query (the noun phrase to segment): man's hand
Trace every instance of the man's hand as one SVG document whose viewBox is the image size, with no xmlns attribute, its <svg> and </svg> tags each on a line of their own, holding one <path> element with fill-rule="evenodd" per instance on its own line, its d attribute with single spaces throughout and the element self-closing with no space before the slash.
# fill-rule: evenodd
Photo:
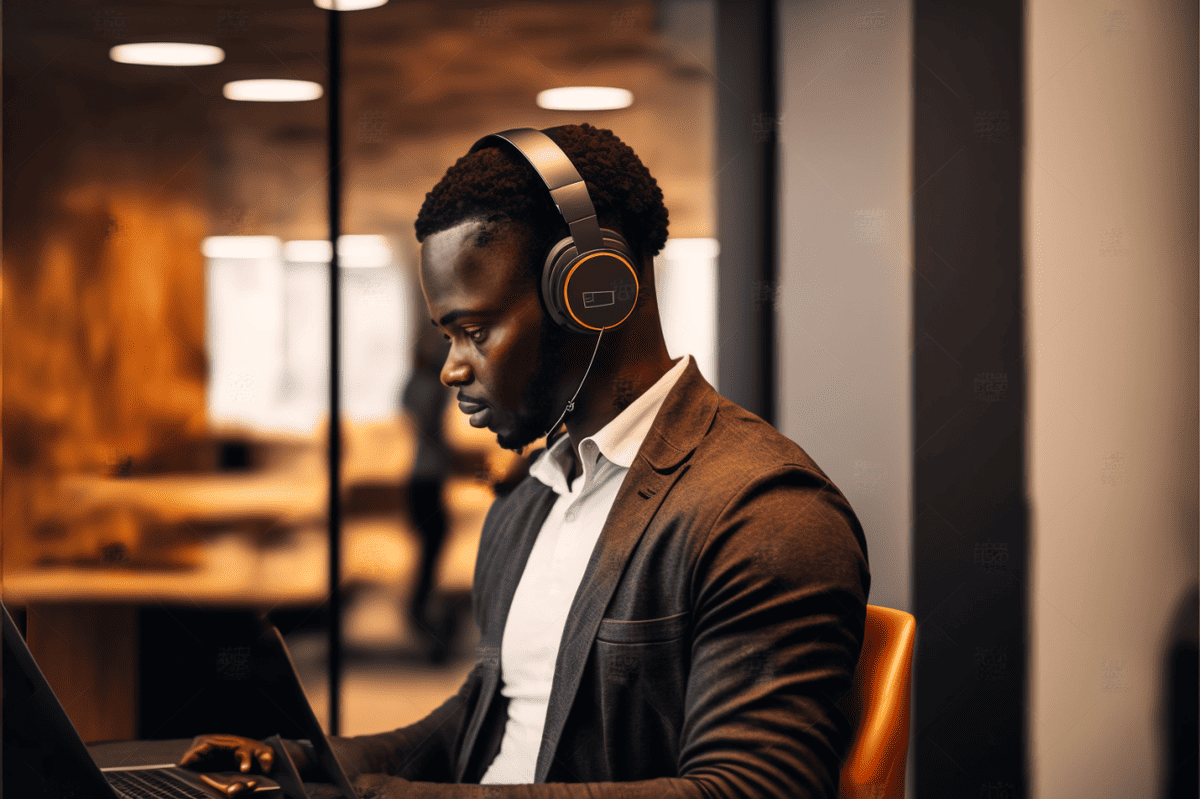
<svg viewBox="0 0 1200 799">
<path fill-rule="evenodd" d="M 231 753 L 238 762 L 240 771 L 244 773 L 249 772 L 253 761 L 256 760 L 264 773 L 269 773 L 273 767 L 274 753 L 270 746 L 256 740 L 236 735 L 216 734 L 195 736 L 189 748 L 180 759 L 178 766 L 188 767 L 212 761 L 213 756 L 220 752 Z M 228 790 L 223 786 L 219 786 L 223 790 Z"/>
<path fill-rule="evenodd" d="M 201 773 L 200 778 L 208 784 L 230 796 L 235 796 L 243 792 L 253 790 L 258 784 L 258 780 L 253 777 L 238 774 L 215 777 Z"/>
</svg>

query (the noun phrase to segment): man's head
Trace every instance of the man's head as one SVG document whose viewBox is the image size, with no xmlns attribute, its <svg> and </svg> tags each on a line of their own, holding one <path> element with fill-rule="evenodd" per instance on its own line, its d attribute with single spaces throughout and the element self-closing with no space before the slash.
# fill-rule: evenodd
<svg viewBox="0 0 1200 799">
<path fill-rule="evenodd" d="M 532 233 L 526 244 L 527 259 L 521 273 L 530 280 L 539 281 L 545 257 L 552 245 L 569 234 L 569 229 L 556 208 L 543 182 L 528 162 L 508 146 L 498 143 L 460 158 L 427 195 L 415 223 L 418 242 L 468 219 L 491 219 L 488 232 L 474 243 L 486 247 L 494 236 L 503 236 L 508 223 L 516 223 Z M 646 261 L 659 253 L 667 240 L 668 215 L 660 188 L 633 150 L 611 132 L 585 123 L 545 129 L 544 133 L 565 153 L 584 180 L 601 226 L 618 231 L 631 244 L 640 271 Z"/>
<path fill-rule="evenodd" d="M 417 238 L 422 243 L 421 280 L 432 317 L 451 340 L 451 350 L 441 373 L 444 384 L 458 387 L 461 401 L 487 408 L 475 421 L 496 432 L 501 447 L 519 450 L 545 433 L 573 393 L 595 343 L 592 338 L 563 332 L 548 317 L 539 299 L 541 271 L 548 249 L 570 233 L 537 173 L 520 155 L 503 146 L 485 148 L 459 159 L 427 196 L 416 221 Z M 601 226 L 621 232 L 633 250 L 642 274 L 649 280 L 647 265 L 666 243 L 667 215 L 660 188 L 633 151 L 609 131 L 585 125 L 548 129 L 545 133 L 566 153 L 585 181 Z"/>
</svg>

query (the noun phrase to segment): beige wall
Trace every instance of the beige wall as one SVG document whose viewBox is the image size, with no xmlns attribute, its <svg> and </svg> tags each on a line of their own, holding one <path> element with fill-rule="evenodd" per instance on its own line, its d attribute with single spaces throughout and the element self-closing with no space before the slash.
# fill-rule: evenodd
<svg viewBox="0 0 1200 799">
<path fill-rule="evenodd" d="M 869 602 L 911 611 L 911 232 L 909 206 L 911 191 L 911 1 L 780 2 L 781 59 L 780 94 L 780 284 L 777 294 L 780 375 L 777 402 L 780 429 L 808 452 L 845 494 L 865 527 L 872 577 Z"/>
<path fill-rule="evenodd" d="M 865 528 L 872 579 L 869 603 L 911 611 L 912 428 L 911 319 L 911 122 L 912 0 L 781 0 L 779 5 L 780 67 L 780 284 L 776 293 L 780 372 L 776 399 L 780 430 L 803 447 L 843 491 Z M 908 795 L 913 796 L 913 746 L 909 746 Z"/>
<path fill-rule="evenodd" d="M 1043 799 L 1071 796 L 1122 797 L 1158 795 L 1163 772 L 1160 711 L 1166 638 L 1176 605 L 1197 571 L 1197 7 L 1189 2 L 1029 0 L 1027 24 L 1026 280 L 1030 371 L 1029 442 L 1032 515 L 1030 711 L 1031 795 Z"/>
</svg>

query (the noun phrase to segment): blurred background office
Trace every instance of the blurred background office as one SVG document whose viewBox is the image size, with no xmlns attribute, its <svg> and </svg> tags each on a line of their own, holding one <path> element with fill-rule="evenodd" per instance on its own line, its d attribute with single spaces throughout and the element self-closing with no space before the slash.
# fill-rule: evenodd
<svg viewBox="0 0 1200 799">
<path fill-rule="evenodd" d="M 605 0 L 510 3 L 317 0 L 116 2 L 7 0 L 3 5 L 2 555 L 0 593 L 85 740 L 188 737 L 221 722 L 186 686 L 241 679 L 246 651 L 228 634 L 251 612 L 266 611 L 285 634 L 319 718 L 340 735 L 387 730 L 420 719 L 456 690 L 474 661 L 469 589 L 480 528 L 492 499 L 524 476 L 525 462 L 470 425 L 431 377 L 443 358 L 421 294 L 412 224 L 425 194 L 480 135 L 508 128 L 586 122 L 610 129 L 634 148 L 664 190 L 671 238 L 654 265 L 669 354 L 691 353 L 709 382 L 799 443 L 844 491 L 865 526 L 872 573 L 871 603 L 912 611 L 918 622 L 908 779 L 910 796 L 1196 796 L 1198 409 L 1198 12 L 1195 3 L 1091 0 L 952 3 L 919 0 Z M 332 316 L 330 186 L 339 195 L 336 328 Z M 330 167 L 329 97 L 339 97 L 338 169 Z M 339 406 L 331 419 L 331 344 L 336 331 Z M 330 15 L 339 15 L 340 53 L 330 52 Z"/>
</svg>

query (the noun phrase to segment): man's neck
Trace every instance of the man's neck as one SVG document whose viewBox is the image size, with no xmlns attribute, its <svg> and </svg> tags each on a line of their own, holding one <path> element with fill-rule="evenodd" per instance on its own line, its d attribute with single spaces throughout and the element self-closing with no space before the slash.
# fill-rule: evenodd
<svg viewBox="0 0 1200 799">
<path fill-rule="evenodd" d="M 658 310 L 652 262 L 647 258 L 643 273 L 646 277 L 634 312 L 629 319 L 598 342 L 593 366 L 596 370 L 587 380 L 586 396 L 579 395 L 576 406 L 577 412 L 568 414 L 566 426 L 574 457 L 572 480 L 583 472 L 579 446 L 583 440 L 599 431 L 668 372 L 674 365 L 667 351 Z"/>
<path fill-rule="evenodd" d="M 581 475 L 583 470 L 579 447 L 583 439 L 595 434 L 656 383 L 674 366 L 664 347 L 659 357 L 652 360 L 643 359 L 631 365 L 601 384 L 601 388 L 589 394 L 586 414 L 575 420 L 568 418 L 566 425 L 573 456 L 573 466 L 568 484 Z"/>
</svg>

